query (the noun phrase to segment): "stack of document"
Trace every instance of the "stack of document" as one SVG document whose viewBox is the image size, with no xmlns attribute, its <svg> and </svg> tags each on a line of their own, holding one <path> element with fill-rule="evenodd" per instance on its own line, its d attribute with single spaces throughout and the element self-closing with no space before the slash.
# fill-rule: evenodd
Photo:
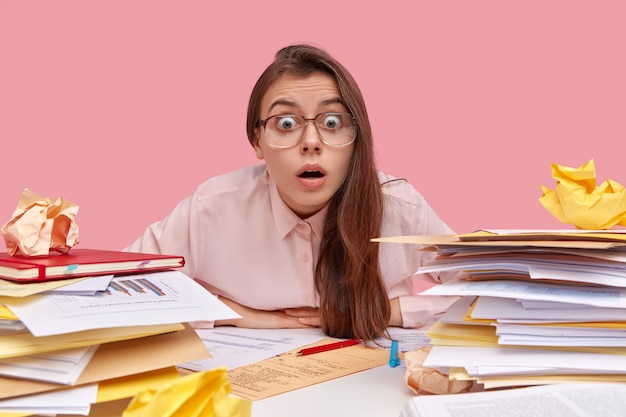
<svg viewBox="0 0 626 417">
<path fill-rule="evenodd" d="M 73 413 L 87 415 L 92 403 L 131 397 L 148 387 L 156 388 L 180 376 L 175 367 L 181 363 L 206 359 L 211 356 L 202 341 L 188 323 L 195 321 L 210 321 L 240 317 L 183 272 L 168 270 L 157 272 L 138 272 L 116 276 L 111 275 L 23 284 L 0 279 L 0 412 L 43 414 Z"/>
<path fill-rule="evenodd" d="M 474 380 L 488 388 L 546 384 L 567 381 L 597 381 L 626 382 L 626 237 L 626 231 L 535 231 L 516 230 L 512 231 L 482 231 L 466 235 L 452 236 L 389 238 L 381 241 L 410 242 L 423 245 L 420 250 L 436 251 L 436 257 L 416 272 L 460 271 L 459 279 L 423 290 L 423 295 L 446 295 L 463 297 L 427 332 L 433 346 L 424 364 L 428 367 L 447 369 L 453 378 Z"/>
</svg>

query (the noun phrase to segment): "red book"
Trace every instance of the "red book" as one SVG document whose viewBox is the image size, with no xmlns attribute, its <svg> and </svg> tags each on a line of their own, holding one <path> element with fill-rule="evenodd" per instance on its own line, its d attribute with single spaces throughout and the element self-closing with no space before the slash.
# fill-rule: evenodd
<svg viewBox="0 0 626 417">
<path fill-rule="evenodd" d="M 7 253 L 0 253 L 0 279 L 21 282 L 39 282 L 49 280 L 63 279 L 90 276 L 150 271 L 165 270 L 184 266 L 184 260 L 182 256 L 88 249 L 72 249 L 69 253 L 63 254 L 56 252 L 43 256 L 26 256 L 18 255 L 12 256 Z"/>
</svg>

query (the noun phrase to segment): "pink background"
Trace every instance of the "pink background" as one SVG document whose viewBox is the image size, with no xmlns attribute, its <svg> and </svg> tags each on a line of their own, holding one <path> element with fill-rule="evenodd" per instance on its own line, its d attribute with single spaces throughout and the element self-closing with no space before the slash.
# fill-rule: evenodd
<svg viewBox="0 0 626 417">
<path fill-rule="evenodd" d="M 565 228 L 539 202 L 541 184 L 554 189 L 550 163 L 576 167 L 594 158 L 599 183 L 609 178 L 626 185 L 624 146 L 626 127 L 626 1 L 533 0 L 517 1 L 337 1 L 295 2 L 79 0 L 30 1 L 0 0 L 0 129 L 2 178 L 0 182 L 0 223 L 9 220 L 24 187 L 49 198 L 61 196 L 79 204 L 80 247 L 120 249 L 136 238 L 149 223 L 161 219 L 203 179 L 257 162 L 245 136 L 245 115 L 249 91 L 278 48 L 304 40 L 324 47 L 348 67 L 362 87 L 373 125 L 380 169 L 410 180 L 457 233 L 482 228 Z"/>
</svg>

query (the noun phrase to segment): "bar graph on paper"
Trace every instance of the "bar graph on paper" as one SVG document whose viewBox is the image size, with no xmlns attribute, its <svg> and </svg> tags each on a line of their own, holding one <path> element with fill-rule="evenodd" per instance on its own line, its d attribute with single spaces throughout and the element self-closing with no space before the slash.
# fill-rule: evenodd
<svg viewBox="0 0 626 417">
<path fill-rule="evenodd" d="M 126 278 L 128 279 L 112 280 L 105 292 L 108 296 L 118 293 L 124 294 L 128 296 L 143 294 L 149 294 L 151 293 L 159 297 L 163 297 L 167 295 L 163 289 L 149 279 L 145 278 Z"/>
<path fill-rule="evenodd" d="M 126 311 L 149 310 L 153 308 L 162 308 L 169 305 L 184 306 L 192 302 L 189 298 L 176 289 L 175 283 L 168 281 L 166 274 L 144 274 L 140 275 L 117 276 L 112 279 L 106 290 L 94 296 L 65 295 L 54 295 L 49 298 L 61 310 L 67 312 L 80 312 L 80 314 L 87 314 L 105 309 L 114 307 L 118 311 Z"/>
</svg>

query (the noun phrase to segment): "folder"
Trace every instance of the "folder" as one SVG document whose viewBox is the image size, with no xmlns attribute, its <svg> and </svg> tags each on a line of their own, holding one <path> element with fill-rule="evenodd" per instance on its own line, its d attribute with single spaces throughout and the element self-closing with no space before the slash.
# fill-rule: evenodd
<svg viewBox="0 0 626 417">
<path fill-rule="evenodd" d="M 0 339 L 0 361 L 5 358 L 17 357 L 25 355 L 32 355 L 43 354 L 60 350 L 71 349 L 93 345 L 120 341 L 179 331 L 185 327 L 180 323 L 173 324 L 162 324 L 142 326 L 129 326 L 95 329 L 49 336 L 35 337 L 29 332 L 19 332 L 2 335 Z"/>
<path fill-rule="evenodd" d="M 559 241 L 564 240 L 587 241 L 602 241 L 609 242 L 626 243 L 626 230 L 622 229 L 606 230 L 584 230 L 580 229 L 574 230 L 519 230 L 478 230 L 474 232 L 458 235 L 458 238 L 462 241 L 470 242 L 491 241 L 529 241 L 536 240 Z"/>
<path fill-rule="evenodd" d="M 75 249 L 66 254 L 56 252 L 43 256 L 30 256 L 16 255 L 12 256 L 7 253 L 0 253 L 0 278 L 11 281 L 23 283 L 91 276 L 165 270 L 184 266 L 184 257 L 172 255 L 114 251 L 94 249 Z"/>
<path fill-rule="evenodd" d="M 190 325 L 185 324 L 185 329 L 175 332 L 116 342 L 102 344 L 98 349 L 78 380 L 76 386 L 90 383 L 94 383 L 178 365 L 178 364 L 212 357 L 204 344 Z M 4 377 L 0 377 L 0 399 L 66 388 L 64 385 Z"/>
<path fill-rule="evenodd" d="M 420 250 L 431 251 L 436 251 L 440 248 L 452 247 L 459 248 L 490 247 L 495 249 L 500 247 L 505 248 L 509 247 L 518 248 L 522 246 L 544 248 L 562 248 L 595 249 L 603 250 L 615 248 L 622 248 L 626 246 L 626 235 L 616 233 L 612 234 L 605 233 L 600 236 L 590 234 L 568 235 L 564 234 L 552 235 L 548 239 L 546 235 L 518 234 L 497 235 L 489 232 L 476 232 L 471 234 L 457 235 L 414 235 L 381 237 L 369 239 L 373 242 L 386 243 L 417 244 L 421 246 Z"/>
</svg>

